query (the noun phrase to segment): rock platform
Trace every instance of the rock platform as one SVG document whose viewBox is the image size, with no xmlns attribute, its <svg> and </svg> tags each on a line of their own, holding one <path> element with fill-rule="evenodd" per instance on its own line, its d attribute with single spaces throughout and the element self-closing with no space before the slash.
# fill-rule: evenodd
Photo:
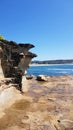
<svg viewBox="0 0 73 130">
<path fill-rule="evenodd" d="M 26 79 L 23 86 L 23 90 L 24 90 L 23 94 L 15 88 L 16 87 L 11 86 L 8 88 L 4 87 L 6 88 L 2 91 L 0 89 L 0 130 L 73 130 L 73 76 L 62 76 L 56 77 L 52 76 L 51 78 L 50 75 L 47 82 L 41 81 L 37 81 L 36 78 L 32 77 L 34 78 L 27 80 Z"/>
</svg>

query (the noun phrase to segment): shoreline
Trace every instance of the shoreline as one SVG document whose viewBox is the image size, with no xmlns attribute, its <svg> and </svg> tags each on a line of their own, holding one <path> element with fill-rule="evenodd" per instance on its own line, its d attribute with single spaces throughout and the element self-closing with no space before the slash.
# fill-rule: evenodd
<svg viewBox="0 0 73 130">
<path fill-rule="evenodd" d="M 30 64 L 29 67 L 35 66 L 33 67 L 40 66 L 49 66 L 62 65 L 73 65 L 73 62 L 72 64 L 66 63 L 68 64 Z"/>
</svg>

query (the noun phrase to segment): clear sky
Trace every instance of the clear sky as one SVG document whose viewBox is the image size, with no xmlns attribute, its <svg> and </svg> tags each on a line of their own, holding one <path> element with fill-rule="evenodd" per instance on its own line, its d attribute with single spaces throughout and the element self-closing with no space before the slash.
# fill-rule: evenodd
<svg viewBox="0 0 73 130">
<path fill-rule="evenodd" d="M 61 59 L 73 59 L 73 0 L 0 0 L 0 34 L 2 34 L 5 38 L 9 40 L 13 40 L 19 43 L 21 42 L 26 43 L 31 43 L 35 45 L 35 48 L 31 50 L 31 51 L 36 53 L 38 56 L 35 60 L 42 60 Z"/>
</svg>

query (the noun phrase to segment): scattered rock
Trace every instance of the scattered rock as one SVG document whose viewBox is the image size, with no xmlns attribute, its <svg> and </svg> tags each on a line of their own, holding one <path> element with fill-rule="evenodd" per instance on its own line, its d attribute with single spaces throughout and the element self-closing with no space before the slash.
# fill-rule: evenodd
<svg viewBox="0 0 73 130">
<path fill-rule="evenodd" d="M 37 78 L 38 81 L 48 81 L 48 76 L 42 75 L 38 75 Z"/>
<path fill-rule="evenodd" d="M 27 79 L 29 80 L 34 78 L 34 75 L 27 75 L 26 78 Z"/>
</svg>

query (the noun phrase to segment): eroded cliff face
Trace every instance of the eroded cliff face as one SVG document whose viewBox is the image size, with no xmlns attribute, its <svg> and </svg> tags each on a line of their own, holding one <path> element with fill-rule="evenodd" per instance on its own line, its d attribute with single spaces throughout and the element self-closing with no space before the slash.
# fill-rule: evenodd
<svg viewBox="0 0 73 130">
<path fill-rule="evenodd" d="M 29 53 L 29 49 L 33 48 L 35 46 L 31 44 L 25 44 L 21 43 L 17 44 L 17 43 L 13 41 L 1 40 L 0 41 L 0 60 L 3 73 L 4 77 L 7 78 L 11 78 L 9 77 L 13 78 L 13 83 L 17 84 L 19 89 L 22 90 L 22 77 L 29 66 L 29 64 L 32 59 L 32 58 L 36 57 L 36 54 L 34 54 L 30 52 Z"/>
</svg>

